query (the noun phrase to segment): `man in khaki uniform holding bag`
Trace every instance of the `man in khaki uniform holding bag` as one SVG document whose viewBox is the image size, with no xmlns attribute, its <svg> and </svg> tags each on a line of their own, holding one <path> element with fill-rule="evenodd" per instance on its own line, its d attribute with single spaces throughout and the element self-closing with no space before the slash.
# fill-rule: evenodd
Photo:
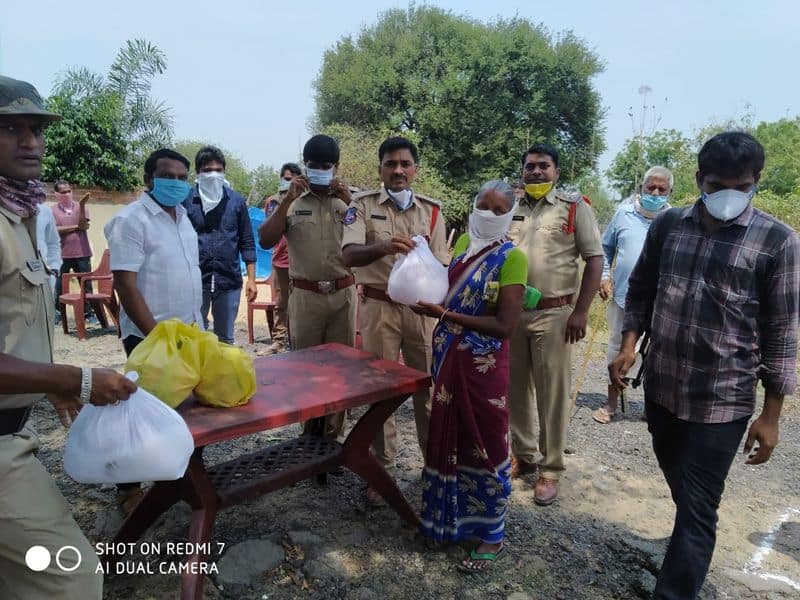
<svg viewBox="0 0 800 600">
<path fill-rule="evenodd" d="M 355 342 L 357 297 L 354 278 L 341 255 L 344 224 L 352 198 L 347 183 L 334 178 L 339 160 L 339 148 L 334 139 L 324 135 L 314 135 L 305 145 L 302 152 L 307 174 L 294 177 L 285 197 L 259 229 L 259 242 L 263 248 L 272 248 L 285 234 L 289 255 L 289 274 L 291 285 L 288 308 L 290 342 L 293 350 L 334 342 L 353 346 Z M 342 438 L 345 424 L 345 412 L 325 416 L 324 434 L 329 437 Z M 305 432 L 310 431 L 310 423 L 306 423 Z"/>
<path fill-rule="evenodd" d="M 524 310 L 511 340 L 511 382 L 509 396 L 510 426 L 512 437 L 512 477 L 536 472 L 538 463 L 539 475 L 535 487 L 535 502 L 541 506 L 552 504 L 558 496 L 558 480 L 564 469 L 563 456 L 571 408 L 570 387 L 573 345 L 585 337 L 589 308 L 599 286 L 603 265 L 603 251 L 597 222 L 587 199 L 555 189 L 559 175 L 557 150 L 546 144 L 535 144 L 523 155 L 522 170 L 525 194 L 513 219 L 509 237 L 528 257 L 528 285 L 538 288 L 543 296 L 534 310 Z M 579 290 L 579 258 L 586 263 Z M 535 431 L 537 416 L 539 424 L 538 437 Z"/>
<path fill-rule="evenodd" d="M 417 235 L 425 236 L 434 255 L 445 265 L 449 263 L 445 228 L 439 205 L 434 201 L 414 193 L 410 187 L 416 177 L 418 157 L 417 147 L 410 141 L 400 136 L 384 140 L 379 149 L 379 172 L 383 185 L 383 189 L 359 194 L 348 212 L 343 240 L 345 263 L 354 269 L 358 284 L 363 286 L 363 297 L 359 312 L 359 324 L 363 349 L 388 359 L 398 361 L 401 350 L 405 362 L 409 367 L 426 372 L 430 370 L 432 336 L 435 320 L 415 313 L 407 306 L 394 303 L 386 294 L 389 275 L 399 254 L 407 254 L 415 245 L 411 237 Z M 393 477 L 396 471 L 397 437 L 395 416 L 389 416 L 373 445 L 373 451 L 380 462 Z M 415 392 L 413 399 L 418 441 L 424 457 L 426 445 L 430 410 L 430 389 Z M 375 490 L 367 488 L 367 503 L 375 507 L 384 503 Z"/>
<path fill-rule="evenodd" d="M 45 110 L 39 93 L 28 83 L 0 76 L 0 599 L 57 598 L 71 600 L 101 599 L 103 575 L 96 573 L 98 558 L 72 517 L 71 510 L 43 465 L 36 457 L 40 441 L 28 422 L 34 404 L 46 396 L 64 426 L 68 427 L 84 403 L 107 404 L 127 399 L 137 386 L 114 371 L 52 364 L 53 313 L 54 305 L 47 267 L 37 250 L 36 221 L 40 203 L 45 199 L 44 184 L 39 180 L 44 149 L 44 128 L 61 117 Z"/>
</svg>

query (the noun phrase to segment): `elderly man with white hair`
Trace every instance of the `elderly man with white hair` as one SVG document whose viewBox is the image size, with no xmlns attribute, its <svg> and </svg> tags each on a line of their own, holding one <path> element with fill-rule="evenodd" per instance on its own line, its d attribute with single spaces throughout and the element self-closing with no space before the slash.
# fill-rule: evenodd
<svg viewBox="0 0 800 600">
<path fill-rule="evenodd" d="M 654 165 L 645 174 L 640 194 L 635 195 L 632 203 L 623 203 L 616 212 L 602 238 L 602 244 L 604 252 L 604 268 L 599 293 L 603 300 L 611 300 L 608 305 L 607 312 L 609 328 L 609 339 L 607 357 L 609 363 L 618 355 L 621 343 L 625 300 L 628 288 L 628 279 L 641 253 L 647 232 L 654 217 L 669 206 L 667 202 L 673 187 L 673 174 L 669 169 Z M 607 404 L 593 412 L 594 420 L 602 424 L 609 424 L 617 410 L 619 390 L 609 383 Z"/>
</svg>

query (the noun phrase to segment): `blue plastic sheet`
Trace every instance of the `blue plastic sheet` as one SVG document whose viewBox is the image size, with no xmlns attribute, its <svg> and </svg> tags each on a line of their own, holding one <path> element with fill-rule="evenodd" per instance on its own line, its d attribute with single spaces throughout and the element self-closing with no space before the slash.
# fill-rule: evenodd
<svg viewBox="0 0 800 600">
<path fill-rule="evenodd" d="M 265 219 L 265 214 L 263 209 L 255 207 L 249 207 L 249 214 L 254 235 L 257 253 L 256 272 L 256 277 L 260 279 L 269 277 L 272 269 L 271 265 L 272 249 L 266 250 L 261 248 L 258 242 L 258 228 Z M 246 268 L 244 262 L 241 263 L 242 274 L 246 274 Z"/>
</svg>

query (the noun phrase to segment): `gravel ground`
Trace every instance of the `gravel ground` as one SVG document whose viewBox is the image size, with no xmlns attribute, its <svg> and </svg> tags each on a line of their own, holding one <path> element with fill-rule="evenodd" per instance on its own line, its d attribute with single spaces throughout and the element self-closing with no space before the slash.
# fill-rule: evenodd
<svg viewBox="0 0 800 600">
<path fill-rule="evenodd" d="M 591 420 L 591 411 L 605 402 L 605 344 L 598 342 L 594 348 L 570 427 L 567 466 L 557 504 L 542 509 L 534 504 L 531 480 L 516 480 L 507 527 L 509 553 L 486 574 L 466 577 L 453 567 L 466 551 L 458 547 L 440 552 L 428 551 L 389 509 L 367 509 L 363 501 L 364 485 L 351 473 L 329 478 L 327 486 L 308 481 L 219 514 L 213 541 L 226 543 L 222 553 L 215 550 L 211 557 L 220 572 L 206 579 L 206 597 L 238 599 L 287 598 L 419 598 L 507 598 L 515 600 L 530 598 L 648 598 L 670 531 L 674 513 L 667 488 L 658 469 L 642 417 L 641 392 L 630 393 L 628 412 L 604 427 Z M 717 549 L 701 598 L 800 598 L 800 590 L 790 587 L 800 581 L 800 480 L 795 469 L 800 460 L 800 411 L 794 397 L 785 406 L 779 447 L 768 464 L 753 468 L 736 459 L 722 501 Z M 33 422 L 42 436 L 41 458 L 74 508 L 76 519 L 93 542 L 110 540 L 120 521 L 111 488 L 76 484 L 63 473 L 61 459 L 65 435 L 48 404 L 42 402 L 35 411 Z M 125 358 L 116 336 L 94 328 L 85 343 L 57 332 L 56 361 L 121 369 Z M 413 505 L 419 506 L 421 457 L 416 444 L 412 410 L 408 402 L 398 411 L 400 436 L 398 482 Z M 106 577 L 105 598 L 177 598 L 178 575 L 123 574 Z M 207 449 L 206 457 L 212 464 L 298 434 L 296 426 L 246 437 Z M 185 541 L 190 510 L 183 504 L 173 507 L 146 535 L 147 542 Z M 252 354 L 269 354 L 267 343 L 247 344 L 243 324 L 238 324 L 237 339 Z M 577 351 L 576 372 L 586 353 L 585 342 Z M 764 543 L 772 547 L 760 557 L 754 555 Z M 142 563 L 166 558 L 141 555 Z"/>
</svg>

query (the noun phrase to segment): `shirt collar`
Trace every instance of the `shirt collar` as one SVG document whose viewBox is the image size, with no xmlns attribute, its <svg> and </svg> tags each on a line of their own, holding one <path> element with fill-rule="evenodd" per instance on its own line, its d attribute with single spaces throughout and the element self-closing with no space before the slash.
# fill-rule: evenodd
<svg viewBox="0 0 800 600">
<path fill-rule="evenodd" d="M 0 212 L 4 215 L 10 220 L 16 224 L 22 223 L 22 217 L 8 210 L 1 206 L 0 207 Z"/>
<path fill-rule="evenodd" d="M 754 209 L 751 201 L 741 215 L 729 222 L 724 226 L 738 225 L 736 226 L 748 227 L 751 223 L 755 215 Z M 700 224 L 702 223 L 702 214 L 700 210 L 700 204 L 703 202 L 701 197 L 692 205 L 684 209 L 683 218 L 691 218 L 695 223 Z"/>
</svg>

